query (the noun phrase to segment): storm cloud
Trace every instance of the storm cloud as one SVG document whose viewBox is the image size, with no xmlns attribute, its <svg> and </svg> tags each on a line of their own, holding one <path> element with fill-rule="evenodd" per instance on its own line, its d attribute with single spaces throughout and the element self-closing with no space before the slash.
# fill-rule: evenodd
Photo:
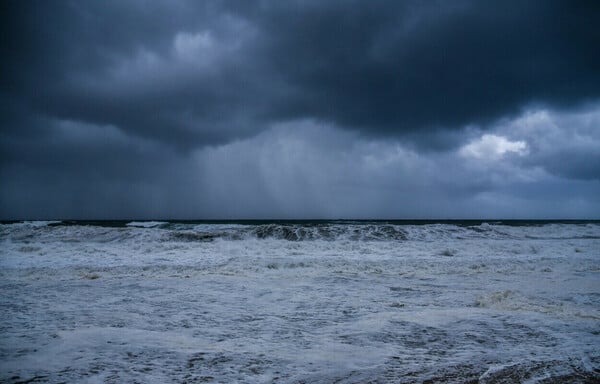
<svg viewBox="0 0 600 384">
<path fill-rule="evenodd" d="M 4 218 L 68 218 L 413 217 L 599 217 L 600 211 L 600 51 L 596 47 L 600 38 L 600 5 L 591 1 L 488 2 L 484 1 L 427 2 L 280 1 L 180 1 L 30 2 L 3 2 L 0 30 L 2 61 L 0 100 L 0 215 Z"/>
</svg>

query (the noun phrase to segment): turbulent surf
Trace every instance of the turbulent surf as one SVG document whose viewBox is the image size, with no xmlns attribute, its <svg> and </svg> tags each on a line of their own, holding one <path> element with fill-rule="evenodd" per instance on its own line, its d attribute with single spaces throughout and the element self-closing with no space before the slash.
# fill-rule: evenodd
<svg viewBox="0 0 600 384">
<path fill-rule="evenodd" d="M 600 222 L 590 221 L 564 222 L 482 221 L 246 221 L 232 222 L 118 221 L 108 222 L 6 222 L 0 225 L 0 382 L 144 382 L 357 383 L 472 382 L 591 383 L 600 381 Z"/>
</svg>

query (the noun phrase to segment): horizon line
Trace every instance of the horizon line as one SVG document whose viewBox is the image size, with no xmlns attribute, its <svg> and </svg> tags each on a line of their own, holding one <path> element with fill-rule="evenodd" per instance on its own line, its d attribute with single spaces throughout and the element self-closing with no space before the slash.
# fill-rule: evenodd
<svg viewBox="0 0 600 384">
<path fill-rule="evenodd" d="M 341 222 L 345 221 L 364 222 L 453 222 L 460 221 L 483 222 L 565 222 L 600 222 L 600 218 L 494 218 L 490 217 L 476 218 L 469 218 L 196 218 L 192 219 L 188 218 L 84 218 L 38 218 L 0 219 L 0 223 L 4 224 L 9 223 L 47 221 L 51 221 L 64 223 L 75 222 L 154 222 L 203 222 L 207 223 L 230 222 Z"/>
</svg>

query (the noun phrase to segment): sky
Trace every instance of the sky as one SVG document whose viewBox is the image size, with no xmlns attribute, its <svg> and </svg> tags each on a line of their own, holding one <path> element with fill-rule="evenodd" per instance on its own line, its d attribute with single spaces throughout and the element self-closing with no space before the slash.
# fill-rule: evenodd
<svg viewBox="0 0 600 384">
<path fill-rule="evenodd" d="M 370 218 L 393 219 L 478 218 L 600 218 L 600 3 L 596 1 L 368 1 L 338 0 L 240 1 L 196 0 L 10 1 L 0 2 L 0 219 L 113 219 Z"/>
</svg>

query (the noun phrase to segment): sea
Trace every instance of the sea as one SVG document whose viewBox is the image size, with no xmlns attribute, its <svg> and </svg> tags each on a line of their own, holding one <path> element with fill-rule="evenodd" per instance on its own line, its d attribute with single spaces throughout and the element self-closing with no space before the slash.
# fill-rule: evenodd
<svg viewBox="0 0 600 384">
<path fill-rule="evenodd" d="M 24 221 L 0 223 L 0 383 L 542 383 L 600 383 L 600 221 L 335 221 Z"/>
</svg>

